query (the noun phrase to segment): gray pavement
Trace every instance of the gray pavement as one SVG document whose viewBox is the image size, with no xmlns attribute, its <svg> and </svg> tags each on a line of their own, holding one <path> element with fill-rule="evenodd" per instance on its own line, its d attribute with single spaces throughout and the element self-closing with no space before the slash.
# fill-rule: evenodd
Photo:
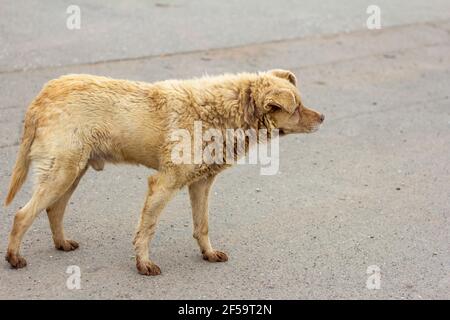
<svg viewBox="0 0 450 320">
<path fill-rule="evenodd" d="M 29 264 L 25 270 L 11 270 L 6 262 L 0 264 L 0 298 L 120 298 L 155 299 L 178 298 L 207 299 L 226 298 L 311 299 L 315 298 L 418 299 L 450 298 L 450 89 L 450 2 L 443 1 L 380 1 L 383 28 L 377 32 L 365 29 L 367 1 L 331 1 L 227 2 L 221 5 L 211 1 L 132 1 L 102 5 L 79 0 L 82 13 L 81 30 L 70 31 L 65 28 L 65 10 L 69 2 L 0 1 L 0 198 L 4 198 L 17 150 L 23 116 L 28 104 L 47 80 L 68 73 L 90 73 L 121 78 L 149 81 L 230 72 L 288 68 L 297 74 L 305 103 L 327 114 L 325 123 L 320 131 L 312 135 L 285 137 L 280 142 L 280 172 L 273 176 L 260 176 L 258 166 L 237 166 L 222 174 L 215 185 L 211 202 L 211 239 L 215 247 L 228 253 L 231 260 L 224 264 L 210 264 L 202 260 L 191 234 L 190 206 L 186 189 L 173 199 L 163 215 L 153 242 L 151 256 L 164 272 L 160 277 L 142 277 L 135 270 L 131 240 L 146 191 L 146 177 L 152 172 L 144 168 L 108 165 L 103 172 L 87 172 L 71 201 L 66 217 L 66 233 L 81 244 L 77 251 L 66 253 L 54 250 L 46 216 L 42 214 L 27 233 L 22 251 Z M 9 231 L 15 210 L 26 202 L 33 183 L 29 181 L 11 206 L 0 210 L 0 256 L 4 255 Z M 72 264 L 81 267 L 81 290 L 68 290 L 66 268 Z M 381 271 L 381 286 L 379 290 L 366 289 L 367 267 L 377 265 Z"/>
</svg>

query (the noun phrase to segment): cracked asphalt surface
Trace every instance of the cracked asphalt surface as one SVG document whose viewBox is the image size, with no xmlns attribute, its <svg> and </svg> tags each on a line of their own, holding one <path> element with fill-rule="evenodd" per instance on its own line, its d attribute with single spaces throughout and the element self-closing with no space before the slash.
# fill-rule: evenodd
<svg viewBox="0 0 450 320">
<path fill-rule="evenodd" d="M 102 4 L 78 0 L 82 15 L 81 30 L 68 30 L 65 25 L 67 1 L 1 1 L 0 11 L 0 198 L 4 198 L 18 147 L 23 117 L 28 104 L 46 81 L 67 73 L 88 73 L 150 82 L 170 78 L 188 78 L 205 74 L 286 68 L 296 72 L 305 104 L 323 112 L 327 117 L 320 131 L 311 135 L 289 136 L 280 140 L 280 170 L 275 176 L 261 176 L 257 165 L 236 166 L 220 175 L 213 189 L 210 204 L 210 235 L 213 246 L 229 255 L 228 263 L 212 264 L 203 261 L 193 238 L 188 195 L 185 189 L 173 199 L 163 214 L 151 247 L 151 257 L 161 267 L 163 274 L 157 277 L 143 277 L 136 272 L 133 259 L 132 237 L 146 191 L 146 178 L 152 171 L 141 167 L 108 165 L 103 172 L 88 171 L 72 198 L 65 217 L 66 234 L 81 244 L 78 250 L 67 253 L 54 250 L 46 215 L 41 213 L 26 235 L 22 251 L 29 264 L 24 270 L 11 270 L 6 262 L 0 263 L 0 299 L 69 299 L 317 299 L 450 299 L 450 3 L 446 1 L 378 1 L 382 15 L 382 30 L 365 29 L 367 1 L 299 1 L 265 2 L 164 1 L 160 0 Z M 15 211 L 29 199 L 32 183 L 30 179 L 10 207 L 0 209 L 0 256 L 5 254 L 7 239 Z M 78 265 L 81 271 L 81 290 L 69 290 L 66 285 L 67 266 Z M 366 289 L 367 268 L 374 265 L 381 269 L 381 286 L 379 290 Z"/>
</svg>

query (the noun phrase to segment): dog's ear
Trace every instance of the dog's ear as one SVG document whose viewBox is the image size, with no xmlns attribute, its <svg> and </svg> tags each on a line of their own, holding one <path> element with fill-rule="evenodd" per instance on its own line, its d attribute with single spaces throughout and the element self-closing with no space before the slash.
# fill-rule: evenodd
<svg viewBox="0 0 450 320">
<path fill-rule="evenodd" d="M 259 117 L 259 113 L 255 104 L 255 101 L 252 95 L 251 89 L 249 88 L 242 93 L 243 96 L 241 100 L 243 105 L 243 110 L 244 120 L 250 127 L 254 127 L 255 126 L 257 122 Z"/>
<path fill-rule="evenodd" d="M 294 95 L 290 90 L 286 89 L 271 89 L 266 95 L 264 101 L 264 109 L 269 112 L 274 109 L 279 108 L 291 114 L 296 110 L 297 106 L 296 99 Z"/>
<path fill-rule="evenodd" d="M 295 86 L 297 86 L 297 80 L 295 75 L 291 71 L 280 69 L 276 69 L 268 71 L 268 73 L 277 77 L 282 78 L 287 80 Z"/>
</svg>

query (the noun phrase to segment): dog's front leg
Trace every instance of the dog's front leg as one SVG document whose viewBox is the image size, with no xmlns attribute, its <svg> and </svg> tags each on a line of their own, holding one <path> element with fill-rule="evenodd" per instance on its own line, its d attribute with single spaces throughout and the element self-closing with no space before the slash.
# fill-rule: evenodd
<svg viewBox="0 0 450 320">
<path fill-rule="evenodd" d="M 212 176 L 192 183 L 189 187 L 189 192 L 191 201 L 194 229 L 193 236 L 197 241 L 204 259 L 213 262 L 223 262 L 229 260 L 226 254 L 220 251 L 214 250 L 211 245 L 208 234 L 208 202 L 209 192 L 216 176 Z"/>
<path fill-rule="evenodd" d="M 149 177 L 148 182 L 148 193 L 144 207 L 142 211 L 140 219 L 133 243 L 135 247 L 136 259 L 136 266 L 140 274 L 147 275 L 157 275 L 161 273 L 161 271 L 159 267 L 149 259 L 149 248 L 150 242 L 155 232 L 157 222 L 160 215 L 165 206 L 175 193 L 177 189 L 173 184 L 174 179 L 170 175 L 158 173 L 154 176 Z"/>
</svg>

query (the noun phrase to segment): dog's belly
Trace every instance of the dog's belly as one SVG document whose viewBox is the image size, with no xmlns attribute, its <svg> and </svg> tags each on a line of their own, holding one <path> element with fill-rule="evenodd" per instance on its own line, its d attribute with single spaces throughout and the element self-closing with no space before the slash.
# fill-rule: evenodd
<svg viewBox="0 0 450 320">
<path fill-rule="evenodd" d="M 126 163 L 142 165 L 150 168 L 158 170 L 160 161 L 159 160 L 159 148 L 153 145 L 140 144 L 142 145 L 140 147 L 135 145 L 131 146 L 128 146 L 123 149 L 123 161 Z"/>
<path fill-rule="evenodd" d="M 92 148 L 92 154 L 91 158 L 93 161 L 100 160 L 105 162 L 120 163 L 126 163 L 144 166 L 155 169 L 159 168 L 161 149 L 165 139 L 164 132 L 161 128 L 160 121 L 154 121 L 159 116 L 152 113 L 147 112 L 138 106 L 134 106 L 134 112 L 120 112 L 120 110 L 114 110 L 114 116 L 108 119 L 102 118 L 96 119 L 92 127 L 89 123 L 83 130 L 85 139 Z"/>
<path fill-rule="evenodd" d="M 160 161 L 159 156 L 159 146 L 152 141 L 148 141 L 145 137 L 138 138 L 129 136 L 128 132 L 125 136 L 120 137 L 119 141 L 114 139 L 105 143 L 100 144 L 92 149 L 91 156 L 89 162 L 92 167 L 97 170 L 102 170 L 105 162 L 116 163 L 125 163 L 137 165 L 141 165 L 158 170 Z"/>
</svg>

